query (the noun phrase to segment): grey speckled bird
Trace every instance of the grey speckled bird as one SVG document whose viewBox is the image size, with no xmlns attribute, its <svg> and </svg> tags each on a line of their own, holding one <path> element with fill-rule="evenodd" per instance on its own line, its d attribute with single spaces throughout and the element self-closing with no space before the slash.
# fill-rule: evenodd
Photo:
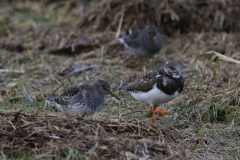
<svg viewBox="0 0 240 160">
<path fill-rule="evenodd" d="M 119 41 L 123 43 L 127 49 L 128 48 L 131 51 L 135 58 L 138 57 L 150 57 L 159 52 L 163 45 L 163 40 L 161 34 L 160 34 L 155 26 L 148 26 L 144 29 L 138 30 L 133 32 L 132 34 L 124 36 L 120 38 L 119 37 Z"/>
<path fill-rule="evenodd" d="M 119 100 L 122 100 L 110 90 L 110 86 L 109 83 L 103 80 L 97 80 L 94 84 L 90 85 L 83 85 L 71 88 L 58 97 L 53 97 L 46 99 L 53 102 L 55 102 L 56 106 L 63 112 L 69 113 L 72 114 L 78 114 L 90 116 L 94 114 L 96 112 L 101 110 L 104 106 L 105 101 L 105 97 L 108 93 L 115 97 Z"/>
</svg>

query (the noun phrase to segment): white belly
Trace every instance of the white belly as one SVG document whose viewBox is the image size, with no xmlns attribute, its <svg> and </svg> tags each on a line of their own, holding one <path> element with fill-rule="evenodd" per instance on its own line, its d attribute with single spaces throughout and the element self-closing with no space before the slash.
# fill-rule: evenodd
<svg viewBox="0 0 240 160">
<path fill-rule="evenodd" d="M 147 103 L 151 106 L 156 105 L 161 103 L 165 103 L 170 101 L 177 97 L 180 94 L 176 91 L 173 95 L 168 95 L 158 89 L 157 88 L 156 84 L 155 84 L 152 90 L 151 90 L 147 92 L 131 92 L 131 95 L 137 100 L 142 102 Z"/>
</svg>

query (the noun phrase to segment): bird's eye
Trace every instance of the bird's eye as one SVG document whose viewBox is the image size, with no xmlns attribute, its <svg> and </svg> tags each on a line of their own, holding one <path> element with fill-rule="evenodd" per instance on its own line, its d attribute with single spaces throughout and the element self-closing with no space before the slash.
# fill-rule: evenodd
<svg viewBox="0 0 240 160">
<path fill-rule="evenodd" d="M 174 68 L 170 66 L 171 71 L 172 69 Z"/>
<path fill-rule="evenodd" d="M 105 84 L 104 86 L 103 84 L 103 88 L 106 88 Z"/>
</svg>

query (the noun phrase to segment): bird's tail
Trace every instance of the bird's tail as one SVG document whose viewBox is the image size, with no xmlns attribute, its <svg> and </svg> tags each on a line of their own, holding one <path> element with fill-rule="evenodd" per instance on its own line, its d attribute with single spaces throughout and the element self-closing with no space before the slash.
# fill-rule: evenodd
<svg viewBox="0 0 240 160">
<path fill-rule="evenodd" d="M 51 98 L 47 98 L 47 100 L 52 101 L 54 101 L 54 97 L 49 97 Z"/>
<path fill-rule="evenodd" d="M 118 40 L 122 43 L 126 43 L 124 41 L 124 37 L 119 37 Z"/>
<path fill-rule="evenodd" d="M 125 91 L 125 90 L 127 86 L 120 86 L 118 90 L 119 91 Z"/>
</svg>

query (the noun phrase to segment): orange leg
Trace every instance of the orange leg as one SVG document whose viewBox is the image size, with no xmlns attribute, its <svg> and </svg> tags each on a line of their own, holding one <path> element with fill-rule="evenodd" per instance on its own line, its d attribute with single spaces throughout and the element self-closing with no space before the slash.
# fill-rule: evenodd
<svg viewBox="0 0 240 160">
<path fill-rule="evenodd" d="M 155 118 L 155 113 L 157 113 L 169 115 L 171 113 L 169 111 L 161 110 L 156 110 L 157 105 L 156 105 L 152 108 L 151 106 L 150 111 L 152 114 L 153 112 L 153 116 L 151 120 L 153 123 L 156 123 Z"/>
</svg>

